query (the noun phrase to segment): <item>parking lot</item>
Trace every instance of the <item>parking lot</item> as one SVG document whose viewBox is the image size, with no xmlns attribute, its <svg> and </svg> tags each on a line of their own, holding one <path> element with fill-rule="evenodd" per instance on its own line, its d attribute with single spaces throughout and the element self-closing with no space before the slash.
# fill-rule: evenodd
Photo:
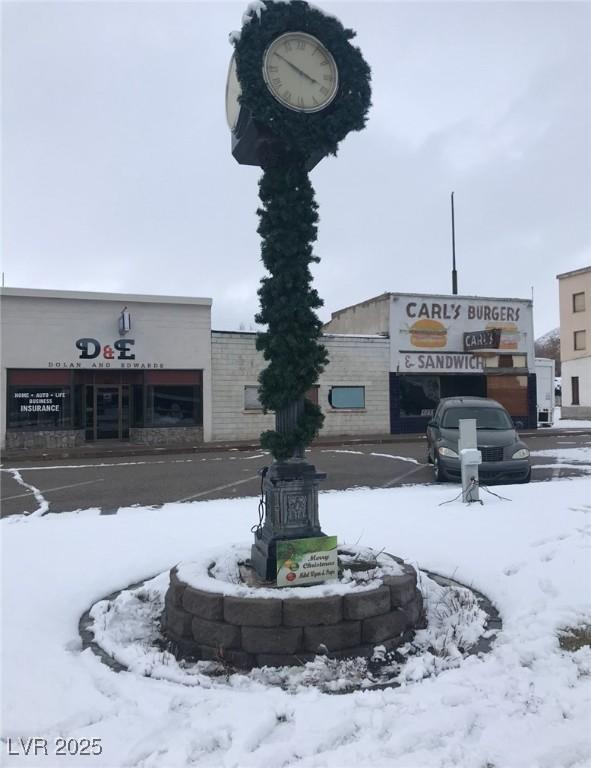
<svg viewBox="0 0 591 768">
<path fill-rule="evenodd" d="M 121 507 L 155 505 L 166 503 L 257 495 L 260 491 L 260 469 L 271 462 L 271 457 L 263 451 L 233 449 L 216 452 L 138 456 L 122 458 L 7 462 L 2 465 L 2 516 L 46 510 L 56 512 L 95 508 L 106 514 L 113 513 Z M 320 484 L 323 491 L 360 487 L 383 488 L 412 484 L 433 483 L 433 472 L 425 457 L 425 439 L 417 439 L 376 444 L 368 443 L 340 444 L 314 447 L 306 456 L 319 470 L 327 473 L 327 479 Z M 541 431 L 525 439 L 532 452 L 533 482 L 540 482 L 591 474 L 591 432 L 559 432 Z"/>
</svg>

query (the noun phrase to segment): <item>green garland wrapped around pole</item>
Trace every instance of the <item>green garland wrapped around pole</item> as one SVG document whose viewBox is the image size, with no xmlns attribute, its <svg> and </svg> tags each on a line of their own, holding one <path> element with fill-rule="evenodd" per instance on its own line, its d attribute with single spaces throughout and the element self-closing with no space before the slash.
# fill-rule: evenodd
<svg viewBox="0 0 591 768">
<path fill-rule="evenodd" d="M 240 32 L 230 36 L 236 50 L 230 64 L 226 93 L 227 118 L 232 134 L 232 154 L 240 164 L 261 166 L 259 222 L 262 261 L 268 271 L 259 288 L 260 310 L 255 320 L 266 329 L 257 335 L 256 345 L 269 365 L 259 375 L 259 398 L 265 410 L 275 412 L 275 429 L 262 432 L 260 445 L 269 450 L 275 460 L 264 476 L 262 500 L 250 559 L 259 577 L 268 582 L 276 578 L 276 547 L 279 540 L 322 537 L 318 514 L 318 484 L 326 476 L 305 460 L 304 451 L 321 429 L 324 417 L 318 405 L 305 398 L 328 362 L 327 351 L 320 342 L 322 324 L 316 313 L 323 303 L 312 285 L 311 264 L 320 260 L 313 253 L 319 215 L 308 173 L 324 156 L 337 153 L 338 143 L 351 131 L 364 128 L 371 97 L 369 68 L 358 48 L 350 44 L 355 32 L 344 28 L 339 20 L 300 0 L 281 2 L 261 0 L 250 4 Z"/>
<path fill-rule="evenodd" d="M 263 207 L 259 209 L 260 223 L 258 231 L 262 238 L 262 259 L 271 276 L 262 279 L 259 291 L 261 310 L 256 317 L 256 322 L 268 328 L 257 336 L 257 349 L 261 350 L 269 364 L 260 375 L 259 397 L 265 409 L 275 411 L 277 415 L 277 429 L 261 434 L 261 445 L 271 451 L 274 458 L 281 460 L 303 455 L 304 446 L 309 444 L 318 433 L 324 418 L 319 407 L 305 398 L 305 393 L 315 384 L 327 361 L 326 349 L 318 342 L 321 332 L 321 323 L 315 312 L 323 303 L 311 285 L 310 263 L 320 261 L 312 252 L 312 244 L 316 239 L 318 214 L 313 189 L 301 158 L 292 154 L 265 168 L 260 184 L 260 196 Z"/>
</svg>

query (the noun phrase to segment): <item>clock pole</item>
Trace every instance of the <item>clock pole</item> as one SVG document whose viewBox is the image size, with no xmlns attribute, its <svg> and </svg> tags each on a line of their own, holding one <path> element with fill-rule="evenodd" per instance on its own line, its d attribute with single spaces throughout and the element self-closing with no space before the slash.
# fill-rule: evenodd
<svg viewBox="0 0 591 768">
<path fill-rule="evenodd" d="M 337 20 L 299 0 L 288 3 L 265 0 L 264 6 L 246 13 L 240 35 L 233 35 L 235 53 L 231 62 L 226 93 L 228 122 L 232 133 L 232 154 L 240 164 L 260 166 L 264 171 L 259 183 L 261 256 L 269 275 L 262 278 L 259 290 L 260 310 L 255 321 L 266 329 L 258 334 L 256 343 L 268 364 L 259 377 L 259 398 L 265 410 L 275 412 L 275 428 L 261 434 L 261 446 L 271 452 L 274 462 L 263 471 L 260 523 L 254 527 L 255 538 L 250 559 L 260 580 L 275 581 L 278 541 L 322 536 L 318 513 L 318 483 L 327 476 L 305 460 L 305 448 L 317 435 L 325 419 L 320 408 L 306 397 L 329 360 L 321 339 L 322 324 L 316 313 L 323 303 L 312 286 L 311 263 L 319 261 L 311 249 L 316 239 L 318 213 L 308 173 L 325 155 L 336 153 L 339 142 L 352 130 L 362 130 L 370 103 L 370 71 L 359 50 L 348 42 L 355 35 Z"/>
</svg>

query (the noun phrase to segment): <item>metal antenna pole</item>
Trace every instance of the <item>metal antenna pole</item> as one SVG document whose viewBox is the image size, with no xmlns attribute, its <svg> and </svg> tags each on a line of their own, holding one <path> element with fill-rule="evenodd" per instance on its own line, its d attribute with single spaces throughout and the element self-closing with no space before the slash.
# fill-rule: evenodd
<svg viewBox="0 0 591 768">
<path fill-rule="evenodd" d="M 454 210 L 454 193 L 452 190 L 451 195 L 451 211 L 452 233 L 452 256 L 453 260 L 452 265 L 452 294 L 456 296 L 458 292 L 457 279 L 456 261 L 455 254 L 455 233 Z"/>
</svg>

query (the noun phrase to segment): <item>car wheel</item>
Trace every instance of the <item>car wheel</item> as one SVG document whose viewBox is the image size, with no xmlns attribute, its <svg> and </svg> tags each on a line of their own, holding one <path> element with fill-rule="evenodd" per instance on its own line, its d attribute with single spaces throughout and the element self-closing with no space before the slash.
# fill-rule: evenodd
<svg viewBox="0 0 591 768">
<path fill-rule="evenodd" d="M 447 478 L 444 473 L 439 464 L 436 453 L 434 456 L 433 464 L 435 479 L 436 482 L 445 482 Z"/>
</svg>

